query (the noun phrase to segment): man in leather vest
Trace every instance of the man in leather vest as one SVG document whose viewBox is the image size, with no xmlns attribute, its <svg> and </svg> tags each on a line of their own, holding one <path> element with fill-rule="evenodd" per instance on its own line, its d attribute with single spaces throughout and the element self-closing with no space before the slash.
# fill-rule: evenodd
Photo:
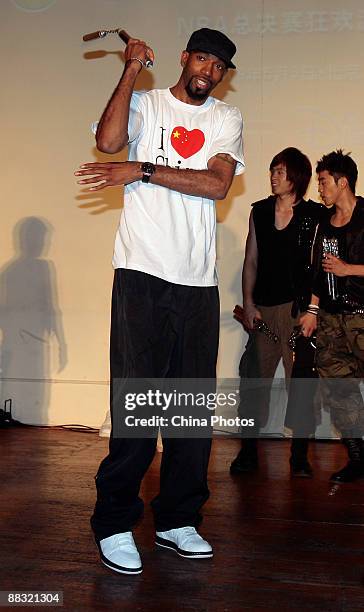
<svg viewBox="0 0 364 612">
<path fill-rule="evenodd" d="M 242 448 L 230 467 L 230 473 L 237 474 L 253 471 L 258 465 L 257 440 L 259 429 L 266 425 L 269 414 L 270 396 L 274 374 L 282 357 L 286 381 L 291 377 L 293 364 L 293 353 L 288 343 L 295 327 L 299 322 L 299 313 L 306 311 L 311 293 L 311 251 L 317 225 L 325 210 L 323 206 L 312 201 L 303 199 L 312 175 L 312 168 L 309 160 L 302 152 L 291 146 L 275 156 L 270 165 L 270 180 L 273 195 L 254 204 L 250 217 L 242 279 L 243 289 L 243 307 L 240 311 L 240 319 L 249 336 L 248 342 L 240 363 L 239 372 L 241 378 L 239 416 L 243 418 L 254 418 L 255 426 L 253 431 L 249 427 L 249 438 L 242 439 Z M 312 377 L 314 349 L 306 338 L 299 337 L 296 346 L 295 375 L 299 384 L 291 385 L 287 417 L 293 432 L 291 463 L 292 475 L 310 477 L 313 472 L 307 459 L 308 435 L 314 432 L 313 399 L 317 381 Z M 269 329 L 271 335 L 258 331 L 262 320 Z M 309 376 L 307 382 L 301 380 Z"/>
</svg>

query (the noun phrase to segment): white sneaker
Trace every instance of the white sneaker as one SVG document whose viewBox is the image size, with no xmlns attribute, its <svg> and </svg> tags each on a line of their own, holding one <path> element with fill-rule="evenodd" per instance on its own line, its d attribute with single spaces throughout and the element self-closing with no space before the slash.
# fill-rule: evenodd
<svg viewBox="0 0 364 612">
<path fill-rule="evenodd" d="M 209 558 L 213 556 L 212 548 L 209 543 L 202 538 L 197 532 L 195 528 L 191 526 L 187 526 L 181 528 L 173 529 L 163 532 L 156 532 L 156 538 L 155 543 L 159 546 L 175 550 L 180 556 L 188 558 Z"/>
<path fill-rule="evenodd" d="M 105 419 L 99 430 L 99 436 L 102 437 L 108 437 L 109 439 L 111 432 L 111 415 L 110 410 L 108 410 L 105 415 Z"/>
<path fill-rule="evenodd" d="M 127 574 L 137 574 L 142 572 L 141 558 L 135 544 L 133 536 L 131 531 L 127 532 L 119 533 L 103 539 L 97 544 L 98 546 L 102 563 L 109 568 L 117 572 Z"/>
</svg>

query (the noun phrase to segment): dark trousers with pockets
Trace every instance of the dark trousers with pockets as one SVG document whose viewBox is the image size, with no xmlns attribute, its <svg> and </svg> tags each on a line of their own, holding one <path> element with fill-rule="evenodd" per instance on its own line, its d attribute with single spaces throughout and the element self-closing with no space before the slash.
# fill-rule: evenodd
<svg viewBox="0 0 364 612">
<path fill-rule="evenodd" d="M 219 332 L 219 297 L 217 287 L 195 287 L 174 284 L 141 272 L 117 268 L 115 272 L 112 301 L 110 348 L 112 428 L 118 415 L 114 414 L 112 397 L 113 383 L 116 379 L 141 378 L 196 378 L 215 379 Z M 115 534 L 131 530 L 143 514 L 143 503 L 138 494 L 142 479 L 153 459 L 156 447 L 156 438 L 121 438 L 114 436 L 112 430 L 108 455 L 101 463 L 96 477 L 97 499 L 91 523 L 97 541 Z M 160 492 L 151 503 L 154 514 L 156 529 L 162 531 L 189 525 L 197 526 L 201 520 L 199 510 L 208 498 L 207 471 L 211 445 L 211 438 L 167 438 L 163 439 L 163 452 L 160 477 Z"/>
</svg>

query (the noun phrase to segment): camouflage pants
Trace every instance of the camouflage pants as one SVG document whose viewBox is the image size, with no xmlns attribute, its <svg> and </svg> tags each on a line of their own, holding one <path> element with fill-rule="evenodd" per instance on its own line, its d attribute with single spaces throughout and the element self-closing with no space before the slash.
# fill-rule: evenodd
<svg viewBox="0 0 364 612">
<path fill-rule="evenodd" d="M 332 314 L 321 310 L 318 323 L 316 360 L 319 373 L 323 380 L 323 391 L 324 401 L 330 409 L 332 422 L 344 438 L 355 438 L 362 437 L 364 433 L 364 404 L 359 385 L 364 375 L 364 316 L 359 314 Z"/>
</svg>

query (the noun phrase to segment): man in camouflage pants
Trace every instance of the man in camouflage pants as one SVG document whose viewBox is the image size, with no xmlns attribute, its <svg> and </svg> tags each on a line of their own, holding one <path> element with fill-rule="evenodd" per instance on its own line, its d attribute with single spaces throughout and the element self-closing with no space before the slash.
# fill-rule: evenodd
<svg viewBox="0 0 364 612">
<path fill-rule="evenodd" d="M 320 223 L 315 245 L 313 294 L 311 300 L 313 308 L 300 319 L 304 335 L 309 336 L 316 327 L 316 318 L 320 307 L 317 331 L 317 366 L 320 376 L 325 379 L 324 390 L 330 407 L 332 420 L 341 435 L 348 452 L 349 461 L 345 467 L 332 475 L 331 480 L 337 482 L 350 482 L 364 476 L 364 449 L 362 437 L 364 432 L 364 404 L 359 385 L 364 376 L 364 199 L 354 195 L 358 169 L 351 157 L 339 150 L 323 156 L 316 167 L 319 183 L 319 193 L 327 206 L 335 205 L 331 218 Z"/>
</svg>

